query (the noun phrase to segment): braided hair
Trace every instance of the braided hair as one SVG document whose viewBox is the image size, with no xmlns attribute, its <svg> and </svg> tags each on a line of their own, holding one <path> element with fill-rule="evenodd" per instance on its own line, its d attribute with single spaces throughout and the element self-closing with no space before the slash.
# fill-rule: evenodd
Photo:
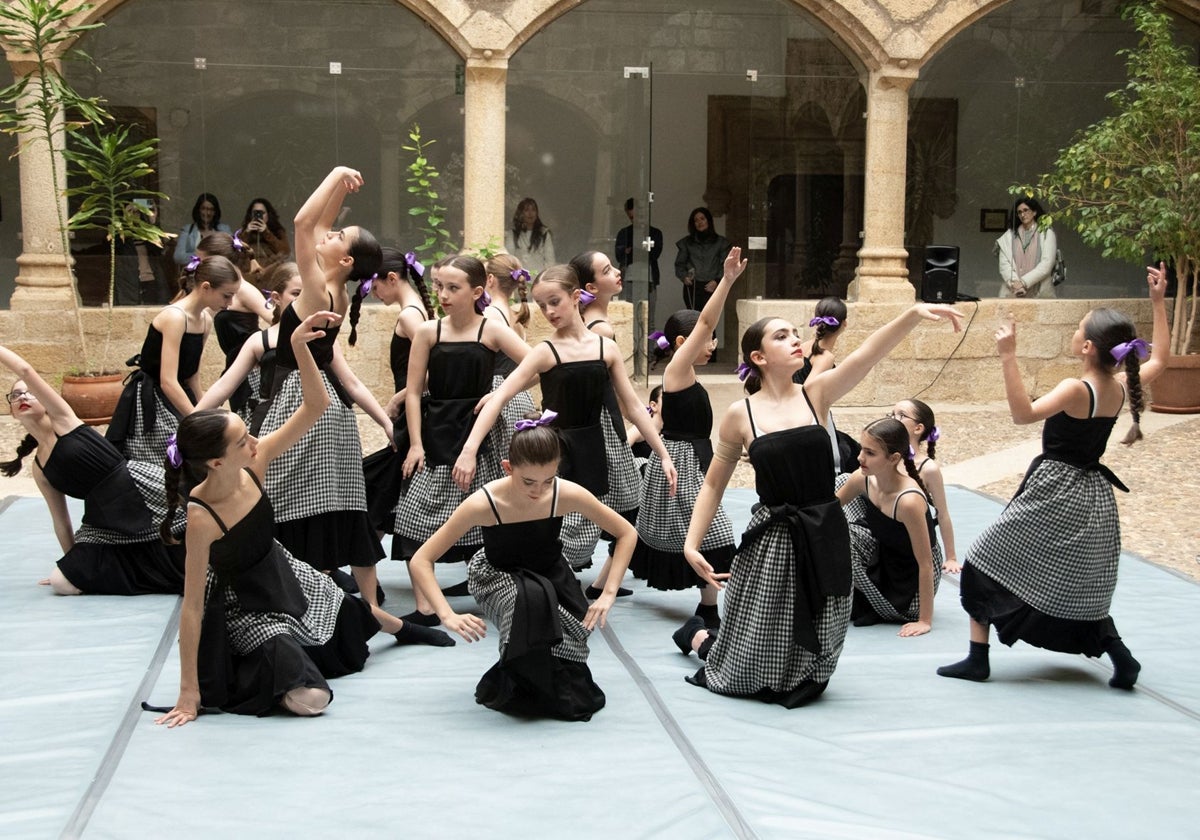
<svg viewBox="0 0 1200 840">
<path fill-rule="evenodd" d="M 650 370 L 654 370 L 660 361 L 672 354 L 676 346 L 677 339 L 681 336 L 685 338 L 689 336 L 695 328 L 699 320 L 700 312 L 692 309 L 682 309 L 676 311 L 668 318 L 663 327 L 662 334 L 668 346 L 664 349 L 658 342 L 651 340 L 650 352 L 651 358 Z"/>
<path fill-rule="evenodd" d="M 935 451 L 936 439 L 931 437 L 936 429 L 935 415 L 931 407 L 924 402 L 917 399 L 911 399 L 904 401 L 912 406 L 916 422 L 924 425 L 924 430 L 918 441 L 926 443 L 926 451 L 929 458 L 936 459 Z"/>
<path fill-rule="evenodd" d="M 16 457 L 11 461 L 0 462 L 0 473 L 7 477 L 14 477 L 19 474 L 23 466 L 23 459 L 37 449 L 38 442 L 32 435 L 26 434 L 16 447 Z"/>
<path fill-rule="evenodd" d="M 486 273 L 496 278 L 497 287 L 506 299 L 511 300 L 515 291 L 519 296 L 520 305 L 515 322 L 523 327 L 529 323 L 530 311 L 528 304 L 526 275 L 518 259 L 510 254 L 496 254 L 486 262 Z"/>
<path fill-rule="evenodd" d="M 1126 314 L 1110 308 L 1096 308 L 1089 313 L 1084 326 L 1084 336 L 1096 346 L 1100 365 L 1111 370 L 1118 365 L 1111 354 L 1114 347 L 1137 338 L 1136 329 L 1132 321 Z M 1140 426 L 1140 416 L 1144 408 L 1144 398 L 1140 380 L 1140 358 L 1136 352 L 1131 351 L 1124 358 L 1123 364 L 1133 423 L 1129 431 L 1120 443 L 1130 445 L 1143 438 Z"/>
<path fill-rule="evenodd" d="M 172 526 L 178 509 L 190 490 L 205 479 L 208 473 L 207 461 L 224 456 L 227 448 L 225 438 L 231 413 L 224 409 L 208 409 L 195 412 L 182 419 L 176 433 L 176 445 L 181 462 L 177 468 L 168 457 L 164 459 L 164 482 L 167 504 L 167 513 L 160 526 L 160 536 L 163 542 L 169 545 L 177 544 L 178 540 L 172 532 Z"/>
<path fill-rule="evenodd" d="M 838 333 L 845 325 L 848 312 L 845 302 L 836 296 L 828 296 L 818 301 L 814 313 L 814 318 L 833 317 L 839 322 L 835 327 L 822 322 L 817 324 L 815 328 L 816 336 L 813 343 L 810 355 L 815 357 L 826 351 L 821 342 L 824 337 Z"/>
<path fill-rule="evenodd" d="M 743 335 L 741 340 L 742 362 L 748 370 L 743 380 L 745 393 L 753 394 L 761 390 L 761 369 L 750 359 L 753 352 L 761 350 L 767 326 L 770 322 L 777 320 L 775 316 L 768 316 L 760 319 L 750 326 Z"/>
<path fill-rule="evenodd" d="M 902 422 L 889 417 L 874 421 L 865 427 L 864 432 L 879 442 L 888 455 L 899 454 L 909 477 L 915 481 L 924 495 L 929 505 L 933 504 L 931 494 L 921 478 L 914 461 L 914 456 L 910 446 L 908 431 Z"/>
</svg>

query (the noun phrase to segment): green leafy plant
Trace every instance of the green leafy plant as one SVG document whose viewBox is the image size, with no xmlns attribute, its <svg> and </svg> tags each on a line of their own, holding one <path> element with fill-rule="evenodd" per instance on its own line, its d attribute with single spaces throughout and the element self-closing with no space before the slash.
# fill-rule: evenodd
<svg viewBox="0 0 1200 840">
<path fill-rule="evenodd" d="M 166 198 L 165 194 L 141 186 L 154 172 L 150 164 L 157 152 L 158 138 L 152 138 L 130 143 L 128 126 L 97 131 L 93 136 L 83 132 L 74 133 L 70 147 L 63 152 L 80 185 L 67 190 L 66 195 L 83 198 L 80 207 L 67 222 L 71 230 L 99 230 L 105 233 L 109 254 L 108 304 L 110 328 L 107 332 L 103 359 L 107 359 L 112 320 L 116 274 L 117 242 L 140 240 L 160 245 L 165 232 L 155 224 L 152 211 L 138 200 Z"/>
<path fill-rule="evenodd" d="M 406 190 L 417 203 L 408 210 L 409 215 L 419 220 L 418 228 L 426 238 L 416 249 L 418 253 L 429 254 L 435 260 L 458 251 L 458 244 L 453 241 L 451 234 L 444 226 L 446 209 L 440 202 L 439 192 L 436 185 L 440 176 L 438 170 L 430 163 L 426 150 L 437 141 L 422 139 L 419 125 L 414 123 L 409 133 L 410 144 L 401 147 L 412 154 L 413 160 L 407 165 Z"/>
<path fill-rule="evenodd" d="M 71 0 L 12 0 L 0 4 L 0 35 L 17 61 L 29 64 L 29 72 L 20 74 L 12 84 L 0 90 L 0 130 L 22 138 L 13 157 L 19 155 L 33 144 L 44 144 L 49 153 L 52 187 L 56 197 L 63 195 L 63 185 L 59 181 L 59 164 L 68 134 L 89 123 L 102 123 L 110 119 L 102 99 L 83 96 L 68 83 L 62 73 L 62 60 L 88 58 L 72 45 L 82 34 L 101 27 L 103 23 L 73 24 L 70 20 L 92 9 L 92 5 Z M 61 201 L 55 201 L 62 252 L 71 286 L 75 288 L 65 214 Z M 86 360 L 87 350 L 77 295 L 76 320 L 81 350 Z"/>
<path fill-rule="evenodd" d="M 1055 210 L 1055 219 L 1077 231 L 1085 243 L 1101 249 L 1102 256 L 1140 263 L 1148 254 L 1173 260 L 1178 279 L 1171 333 L 1171 352 L 1178 355 L 1190 352 L 1200 290 L 1200 73 L 1190 52 L 1174 43 L 1170 16 L 1155 2 L 1128 5 L 1122 12 L 1140 34 L 1138 47 L 1120 51 L 1127 64 L 1128 84 L 1108 95 L 1115 113 L 1078 132 L 1071 146 L 1061 151 L 1050 172 L 1042 175 L 1035 188 Z M 1033 195 L 1034 188 L 1024 185 L 1013 188 L 1014 193 Z"/>
</svg>

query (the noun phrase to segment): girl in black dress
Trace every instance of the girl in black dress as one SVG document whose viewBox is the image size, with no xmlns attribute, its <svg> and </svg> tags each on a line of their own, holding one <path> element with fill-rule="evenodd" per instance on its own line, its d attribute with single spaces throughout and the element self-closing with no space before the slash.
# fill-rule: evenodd
<svg viewBox="0 0 1200 840">
<path fill-rule="evenodd" d="M 675 493 L 676 471 L 662 440 L 632 387 L 619 349 L 611 340 L 588 331 L 579 315 L 580 288 L 576 271 L 569 265 L 552 266 L 537 276 L 532 285 L 533 299 L 554 330 L 552 338 L 536 345 L 480 411 L 454 468 L 454 479 L 462 489 L 468 486 L 476 474 L 476 453 L 507 400 L 540 377 L 543 407 L 559 413 L 555 424 L 565 441 L 560 476 L 579 483 L 602 500 L 611 489 L 604 425 L 610 422 L 604 411 L 604 390 L 610 383 L 627 415 L 661 458 L 670 493 Z M 564 553 L 573 568 L 588 566 L 601 532 L 593 522 L 569 516 L 563 530 Z M 597 598 L 607 582 L 598 576 L 586 594 Z M 624 455 L 632 458 L 627 446 Z"/>
<path fill-rule="evenodd" d="M 178 593 L 183 589 L 183 551 L 163 546 L 155 525 L 167 512 L 161 465 L 126 461 L 120 452 L 94 429 L 82 423 L 54 388 L 50 387 L 24 359 L 0 345 L 0 362 L 19 377 L 6 396 L 11 412 L 27 431 L 14 460 L 0 464 L 0 472 L 12 478 L 21 470 L 23 457 L 35 452 L 33 475 L 50 511 L 55 533 L 64 554 L 43 583 L 60 595 Z M 66 497 L 84 499 L 84 514 L 79 530 L 73 530 Z M 183 530 L 182 516 L 171 522 L 175 531 Z"/>
<path fill-rule="evenodd" d="M 1141 667 L 1119 635 L 1109 612 L 1116 581 L 1120 550 L 1119 520 L 1112 487 L 1128 490 L 1100 461 L 1117 417 L 1128 397 L 1135 425 L 1123 443 L 1131 444 L 1141 436 L 1138 422 L 1142 404 L 1142 388 L 1164 371 L 1169 354 L 1169 330 L 1165 307 L 1166 271 L 1148 268 L 1149 293 L 1153 304 L 1153 352 L 1151 356 L 1127 315 L 1110 309 L 1094 309 L 1084 316 L 1071 339 L 1071 351 L 1082 359 L 1081 377 L 1065 379 L 1045 395 L 1031 402 L 1017 363 L 1015 322 L 1001 326 L 995 333 L 1013 422 L 1023 424 L 1044 420 L 1042 453 L 1033 461 L 1019 490 L 999 517 L 973 544 L 964 561 L 961 582 L 961 602 L 970 619 L 970 645 L 967 659 L 937 669 L 941 676 L 980 681 L 990 676 L 989 649 L 990 625 L 995 625 L 1000 641 L 1010 646 L 1019 639 L 1046 649 L 1095 657 L 1107 652 L 1114 668 L 1110 686 L 1129 690 L 1136 682 Z"/>
<path fill-rule="evenodd" d="M 180 418 L 192 412 L 196 401 L 203 394 L 198 374 L 203 348 L 212 323 L 208 310 L 219 311 L 229 306 L 242 281 L 233 264 L 225 257 L 212 256 L 190 262 L 181 279 L 181 296 L 158 313 L 150 324 L 140 354 L 131 361 L 139 368 L 129 376 L 105 436 L 129 459 L 158 464 L 168 436 L 174 433 Z"/>
<path fill-rule="evenodd" d="M 528 300 L 528 289 L 531 279 L 516 257 L 508 254 L 497 254 L 486 262 L 487 282 L 486 289 L 491 301 L 483 310 L 483 317 L 496 320 L 511 328 L 523 341 L 526 337 L 526 329 L 530 319 Z M 505 406 L 502 412 L 502 421 L 496 425 L 496 439 L 500 455 L 507 453 L 514 425 L 535 408 L 528 391 L 519 391 Z M 515 369 L 518 362 L 499 351 L 496 355 L 491 390 L 496 391 Z M 515 295 L 518 305 L 511 303 Z"/>
<path fill-rule="evenodd" d="M 325 382 L 306 346 L 341 319 L 334 312 L 314 312 L 289 335 L 304 398 L 280 429 L 256 439 L 237 415 L 221 409 L 198 411 L 185 419 L 166 450 L 167 494 L 172 515 L 180 500 L 181 482 L 187 482 L 187 569 L 180 625 L 180 693 L 174 708 L 155 721 L 173 727 L 195 719 L 203 705 L 241 714 L 266 715 L 280 707 L 300 716 L 319 715 L 333 698 L 326 679 L 361 670 L 368 655 L 367 640 L 380 629 L 395 634 L 399 644 L 453 645 L 453 639 L 442 632 L 404 623 L 365 600 L 346 596 L 328 577 L 296 559 L 272 536 L 273 510 L 263 486 L 270 463 L 302 438 L 332 403 Z M 163 540 L 173 539 L 164 522 Z"/>
<path fill-rule="evenodd" d="M 858 459 L 859 467 L 836 492 L 850 523 L 852 571 L 855 589 L 851 618 L 856 627 L 885 622 L 904 624 L 897 635 L 905 637 L 923 635 L 932 629 L 934 599 L 941 574 L 941 554 L 936 548 L 931 499 L 910 453 L 908 432 L 898 420 L 887 418 L 870 423 L 862 432 Z"/>
<path fill-rule="evenodd" d="M 957 331 L 960 314 L 949 307 L 917 304 L 873 334 L 837 367 L 800 386 L 792 378 L 804 361 L 801 334 L 791 323 L 779 318 L 762 318 L 744 333 L 741 346 L 748 398 L 731 404 L 721 422 L 718 444 L 694 509 L 683 551 L 696 574 L 718 589 L 728 579 L 720 634 L 705 628 L 703 618 L 693 615 L 672 637 L 683 653 L 696 651 L 706 665 L 687 681 L 721 694 L 752 697 L 792 708 L 813 700 L 824 691 L 840 655 L 850 614 L 851 570 L 848 526 L 835 496 L 832 448 L 821 422 L 832 403 L 847 393 L 922 320 L 950 320 Z M 728 574 L 716 573 L 699 549 L 743 449 L 749 454 L 761 503 L 754 514 Z"/>
<path fill-rule="evenodd" d="M 683 555 L 684 542 L 695 502 L 712 458 L 712 409 L 707 392 L 696 378 L 696 365 L 706 365 L 716 345 L 714 332 L 727 297 L 747 264 L 736 245 L 725 259 L 723 276 L 701 312 L 684 308 L 667 319 L 664 332 L 658 333 L 652 351 L 658 360 L 671 354 L 663 376 L 661 403 L 661 434 L 678 472 L 677 494 L 670 497 L 660 460 L 651 453 L 644 474 L 637 521 L 639 541 L 630 565 L 635 575 L 660 591 L 700 587 L 700 602 L 696 611 L 708 628 L 718 628 L 717 590 L 698 578 Z M 713 523 L 701 544 L 702 553 L 717 572 L 727 572 L 734 553 L 733 526 L 723 508 L 718 507 Z"/>
<path fill-rule="evenodd" d="M 476 689 L 476 702 L 506 713 L 585 721 L 604 706 L 605 698 L 586 665 L 589 632 L 603 626 L 636 541 L 634 527 L 581 486 L 557 477 L 560 455 L 559 436 L 552 430 L 553 411 L 519 422 L 503 466 L 505 477 L 488 483 L 466 499 L 442 527 L 414 555 L 410 567 L 414 585 L 424 592 L 444 626 L 471 642 L 485 635 L 485 622 L 475 615 L 455 613 L 437 587 L 433 562 L 471 528 L 481 528 L 485 548 L 471 559 L 468 588 L 499 633 L 500 661 L 482 677 Z M 603 575 L 608 582 L 604 593 L 589 606 L 563 555 L 559 534 L 564 514 L 576 511 L 616 535 L 616 547 Z"/>
</svg>

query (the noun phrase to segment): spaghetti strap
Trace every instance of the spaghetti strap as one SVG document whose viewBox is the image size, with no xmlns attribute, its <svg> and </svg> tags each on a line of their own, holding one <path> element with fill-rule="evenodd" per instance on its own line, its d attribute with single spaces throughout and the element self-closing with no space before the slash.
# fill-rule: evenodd
<svg viewBox="0 0 1200 840">
<path fill-rule="evenodd" d="M 262 344 L 264 353 L 270 350 L 269 339 L 269 329 L 264 329 L 260 331 Z"/>
<path fill-rule="evenodd" d="M 423 318 L 427 314 L 424 308 L 417 306 L 413 304 L 409 304 L 402 307 L 402 312 L 404 308 L 405 309 L 411 308 L 417 310 L 421 314 Z"/>
<path fill-rule="evenodd" d="M 486 497 L 498 525 L 503 524 L 492 496 L 486 487 L 480 487 Z"/>
<path fill-rule="evenodd" d="M 589 331 L 595 325 L 599 323 L 608 323 L 607 319 L 600 318 L 594 320 L 586 325 L 586 327 Z"/>
<path fill-rule="evenodd" d="M 482 342 L 482 335 L 486 324 L 488 319 L 482 318 L 480 323 L 479 328 L 477 333 L 476 342 Z"/>
<path fill-rule="evenodd" d="M 802 394 L 804 397 L 805 401 L 808 406 L 813 420 L 813 424 L 822 425 L 817 418 L 817 415 L 808 395 L 802 383 L 801 388 Z"/>
<path fill-rule="evenodd" d="M 602 362 L 604 359 L 604 337 L 598 335 L 599 343 L 599 358 Z"/>
<path fill-rule="evenodd" d="M 223 534 L 227 534 L 228 530 L 223 521 L 208 503 L 196 497 L 188 496 L 186 501 L 190 504 L 196 504 L 207 510 L 210 515 L 221 529 Z"/>
<path fill-rule="evenodd" d="M 893 509 L 892 519 L 896 521 L 899 499 L 905 495 L 913 493 L 920 493 L 924 499 L 924 493 L 918 488 L 908 488 L 897 495 L 897 496 L 894 502 Z M 928 502 L 926 499 L 926 504 L 928 507 Z"/>
<path fill-rule="evenodd" d="M 442 327 L 442 323 L 444 319 L 438 319 L 437 324 L 436 331 L 435 344 L 440 342 L 441 333 Z"/>
<path fill-rule="evenodd" d="M 265 491 L 261 482 L 256 474 L 247 466 L 244 471 L 249 475 L 261 494 L 265 494 Z"/>
<path fill-rule="evenodd" d="M 510 322 L 507 315 L 502 308 L 497 306 L 494 303 L 489 306 L 489 308 L 493 309 L 501 316 L 504 321 L 506 325 L 511 326 Z"/>
<path fill-rule="evenodd" d="M 1088 418 L 1090 419 L 1095 417 L 1097 406 L 1095 391 L 1090 382 L 1085 379 L 1079 381 L 1081 381 L 1087 389 L 1089 398 L 1089 403 Z"/>
<path fill-rule="evenodd" d="M 560 364 L 562 363 L 561 359 L 557 350 L 553 344 L 548 338 L 543 342 L 549 346 L 554 356 L 556 364 Z"/>
<path fill-rule="evenodd" d="M 559 490 L 559 480 L 556 475 L 554 482 L 551 511 L 550 514 L 551 518 L 555 517 L 557 513 L 557 505 Z"/>
<path fill-rule="evenodd" d="M 752 414 L 749 398 L 747 396 L 744 400 L 747 416 L 750 423 L 752 434 L 755 439 L 758 437 L 758 433 Z"/>
</svg>

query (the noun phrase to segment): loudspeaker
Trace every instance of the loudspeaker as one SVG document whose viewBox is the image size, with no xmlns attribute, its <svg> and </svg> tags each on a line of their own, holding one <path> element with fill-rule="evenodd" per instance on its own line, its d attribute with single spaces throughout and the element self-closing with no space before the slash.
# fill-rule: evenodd
<svg viewBox="0 0 1200 840">
<path fill-rule="evenodd" d="M 921 289 L 921 298 L 924 302 L 953 304 L 957 299 L 959 259 L 959 246 L 929 245 L 925 247 L 923 279 Z"/>
</svg>

